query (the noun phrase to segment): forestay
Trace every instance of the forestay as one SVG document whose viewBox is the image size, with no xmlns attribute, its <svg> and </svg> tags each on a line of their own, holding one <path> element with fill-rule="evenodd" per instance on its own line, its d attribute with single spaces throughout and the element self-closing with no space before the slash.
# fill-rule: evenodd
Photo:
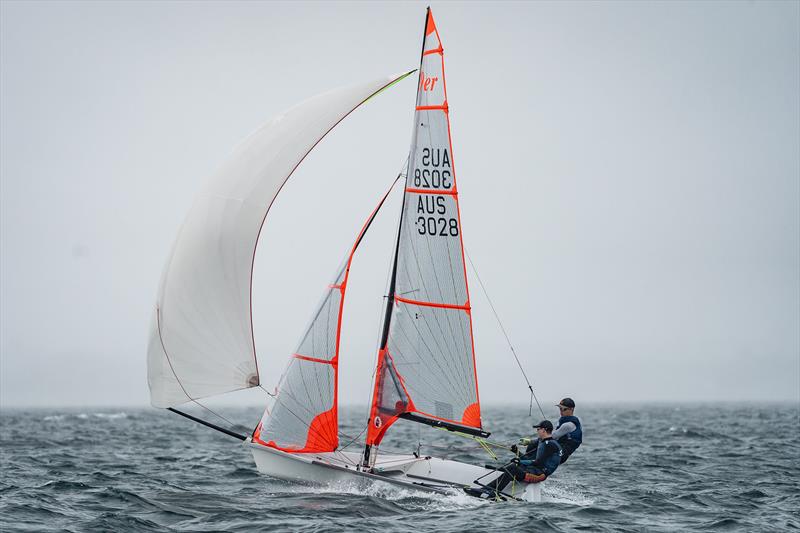
<svg viewBox="0 0 800 533">
<path fill-rule="evenodd" d="M 366 445 L 378 444 L 389 426 L 400 416 L 434 423 L 438 421 L 464 428 L 481 428 L 481 423 L 474 356 L 469 296 L 464 260 L 458 199 L 451 141 L 442 44 L 432 16 L 428 11 L 416 102 L 415 123 L 393 274 L 380 349 Z"/>
<path fill-rule="evenodd" d="M 375 217 L 397 181 L 398 177 L 365 222 L 350 251 L 338 269 L 333 281 L 329 285 L 281 379 L 274 406 L 265 412 L 253 435 L 253 441 L 289 452 L 321 452 L 334 451 L 338 446 L 338 366 L 343 310 L 350 269 L 355 252 Z"/>
<path fill-rule="evenodd" d="M 285 182 L 307 154 L 337 123 L 377 92 L 411 73 L 406 73 L 326 93 L 305 101 L 271 120 L 247 139 L 197 196 L 183 224 L 163 272 L 150 332 L 148 351 L 148 379 L 152 404 L 157 407 L 173 406 L 192 400 L 259 385 L 260 381 L 256 360 L 251 309 L 251 287 L 254 257 L 260 231 L 271 205 Z"/>
</svg>

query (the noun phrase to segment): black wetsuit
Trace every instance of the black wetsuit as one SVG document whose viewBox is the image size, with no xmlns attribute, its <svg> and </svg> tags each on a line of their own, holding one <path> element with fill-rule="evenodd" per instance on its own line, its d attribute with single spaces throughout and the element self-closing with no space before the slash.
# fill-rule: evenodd
<svg viewBox="0 0 800 533">
<path fill-rule="evenodd" d="M 535 481 L 542 481 L 556 470 L 560 462 L 561 446 L 550 437 L 541 441 L 536 441 L 528 446 L 526 453 L 519 458 L 519 463 L 512 464 L 505 468 L 503 474 L 494 481 L 488 484 L 487 487 L 501 492 L 511 480 L 526 481 L 526 475 L 532 476 Z"/>
</svg>

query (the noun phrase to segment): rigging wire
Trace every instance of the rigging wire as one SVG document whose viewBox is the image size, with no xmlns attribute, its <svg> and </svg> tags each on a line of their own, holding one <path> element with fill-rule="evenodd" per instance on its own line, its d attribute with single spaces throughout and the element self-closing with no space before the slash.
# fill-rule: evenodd
<svg viewBox="0 0 800 533">
<path fill-rule="evenodd" d="M 231 421 L 225 417 L 217 413 L 213 410 L 199 402 L 199 400 L 193 399 L 191 401 L 207 411 L 212 414 L 223 420 L 227 423 L 233 427 L 247 427 L 243 425 L 235 423 Z"/>
<path fill-rule="evenodd" d="M 340 435 L 351 439 L 348 443 L 343 446 L 339 446 L 338 450 L 343 450 L 347 448 L 360 439 L 361 436 L 365 433 L 369 426 L 365 426 L 361 431 L 359 434 L 354 437 L 351 438 L 351 437 L 345 434 L 340 432 Z"/>
<path fill-rule="evenodd" d="M 547 418 L 536 396 L 532 385 L 525 371 L 496 310 L 485 286 L 479 275 L 474 263 L 465 246 L 464 251 L 486 298 L 511 351 L 522 374 L 526 382 L 531 395 L 531 400 L 529 406 L 529 416 L 532 416 L 532 409 L 533 401 L 535 401 L 542 415 L 543 419 Z"/>
</svg>

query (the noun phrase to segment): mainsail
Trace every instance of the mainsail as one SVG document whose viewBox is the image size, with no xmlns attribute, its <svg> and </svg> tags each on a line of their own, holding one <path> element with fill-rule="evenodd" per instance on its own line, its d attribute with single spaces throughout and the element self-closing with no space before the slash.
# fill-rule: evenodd
<svg viewBox="0 0 800 533">
<path fill-rule="evenodd" d="M 281 379 L 275 401 L 271 410 L 266 410 L 253 435 L 253 441 L 285 451 L 302 453 L 335 451 L 338 446 L 338 368 L 342 315 L 350 268 L 355 252 L 371 224 L 400 176 L 398 177 L 365 222 L 354 243 L 327 289 L 310 322 Z"/>
<path fill-rule="evenodd" d="M 401 417 L 433 425 L 440 425 L 480 434 L 481 422 L 473 343 L 471 314 L 464 259 L 459 208 L 452 149 L 442 44 L 432 16 L 428 9 L 417 93 L 414 130 L 396 251 L 379 354 L 366 445 L 379 444 L 389 426 Z"/>
<path fill-rule="evenodd" d="M 148 379 L 152 404 L 157 407 L 170 407 L 201 398 L 260 385 L 256 359 L 251 310 L 251 290 L 254 257 L 260 231 L 270 207 L 283 185 L 304 158 L 325 135 L 351 112 L 382 89 L 407 76 L 409 72 L 329 92 L 307 100 L 276 117 L 252 134 L 215 175 L 195 200 L 184 222 L 163 272 L 151 327 L 148 349 Z"/>
</svg>

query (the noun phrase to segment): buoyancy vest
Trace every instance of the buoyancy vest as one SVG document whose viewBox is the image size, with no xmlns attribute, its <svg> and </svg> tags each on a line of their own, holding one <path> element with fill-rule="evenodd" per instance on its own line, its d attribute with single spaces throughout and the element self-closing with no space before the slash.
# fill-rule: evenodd
<svg viewBox="0 0 800 533">
<path fill-rule="evenodd" d="M 576 429 L 559 438 L 558 442 L 561 446 L 563 450 L 563 455 L 561 459 L 561 463 L 565 462 L 570 455 L 582 444 L 582 429 L 580 421 L 576 416 L 563 416 L 559 418 L 557 428 L 568 422 L 572 422 L 576 427 Z"/>
<path fill-rule="evenodd" d="M 558 442 L 552 439 L 548 439 L 542 442 L 541 442 L 537 449 L 536 460 L 538 460 L 544 455 L 545 451 L 548 446 L 553 446 L 557 447 L 557 452 L 550 456 L 541 467 L 545 474 L 549 476 L 555 471 L 561 462 L 562 448 Z"/>
</svg>

